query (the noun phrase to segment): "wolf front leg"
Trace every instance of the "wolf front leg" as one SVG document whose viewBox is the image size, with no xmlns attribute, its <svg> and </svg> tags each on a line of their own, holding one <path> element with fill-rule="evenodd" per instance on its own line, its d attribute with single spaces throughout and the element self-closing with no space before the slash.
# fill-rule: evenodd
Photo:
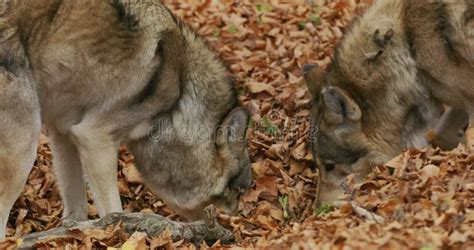
<svg viewBox="0 0 474 250">
<path fill-rule="evenodd" d="M 26 76 L 22 76 L 21 72 L 16 72 L 13 74 L 5 70 L 0 65 L 0 239 L 5 237 L 8 218 L 11 209 L 14 203 L 20 194 L 35 160 L 37 144 L 41 128 L 40 111 L 38 99 L 33 84 Z"/>
<path fill-rule="evenodd" d="M 88 210 L 86 189 L 83 172 L 77 148 L 75 146 L 66 135 L 63 135 L 54 129 L 50 128 L 49 131 L 49 137 L 53 154 L 53 169 L 58 180 L 60 192 L 64 205 L 63 218 L 67 221 L 80 221 L 87 220 Z"/>
<path fill-rule="evenodd" d="M 469 116 L 467 111 L 463 109 L 450 107 L 443 115 L 440 121 L 434 130 L 428 132 L 427 139 L 433 146 L 437 146 L 443 150 L 450 150 L 458 146 L 461 141 L 464 134 L 464 131 L 469 122 Z"/>
<path fill-rule="evenodd" d="M 118 146 L 111 135 L 102 129 L 91 125 L 85 121 L 71 127 L 71 137 L 73 142 L 78 150 L 82 167 L 85 172 L 100 218 L 111 212 L 121 212 L 122 210 L 120 198 L 118 190 L 117 179 L 117 155 Z"/>
</svg>

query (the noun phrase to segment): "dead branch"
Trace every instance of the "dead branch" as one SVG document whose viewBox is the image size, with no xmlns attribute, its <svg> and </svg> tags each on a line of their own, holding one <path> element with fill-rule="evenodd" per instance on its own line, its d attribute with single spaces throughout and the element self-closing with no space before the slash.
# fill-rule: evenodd
<svg viewBox="0 0 474 250">
<path fill-rule="evenodd" d="M 360 206 L 359 206 L 354 202 L 350 202 L 350 204 L 354 212 L 359 216 L 368 220 L 377 222 L 377 223 L 381 224 L 385 222 L 385 219 L 382 217 L 372 212 L 371 212 L 364 208 Z"/>
<path fill-rule="evenodd" d="M 112 213 L 100 219 L 74 223 L 42 232 L 30 234 L 23 237 L 19 249 L 29 249 L 34 248 L 35 243 L 47 240 L 53 240 L 57 238 L 73 237 L 73 232 L 79 230 L 83 232 L 94 229 L 104 229 L 109 226 L 121 223 L 125 232 L 131 234 L 137 231 L 144 232 L 150 237 L 156 237 L 166 230 L 170 230 L 173 241 L 185 240 L 190 242 L 213 241 L 230 242 L 234 241 L 234 237 L 232 233 L 217 223 L 215 219 L 209 219 L 205 221 L 198 221 L 189 223 L 173 221 L 165 217 L 154 214 L 132 213 Z"/>
<path fill-rule="evenodd" d="M 348 201 L 343 201 L 336 204 L 335 205 L 340 207 L 348 203 L 354 212 L 359 216 L 366 219 L 367 220 L 374 221 L 380 224 L 384 223 L 385 219 L 382 217 L 372 212 L 371 212 L 359 205 L 358 205 L 356 201 L 354 201 L 355 199 L 356 194 L 355 181 L 354 182 L 355 175 L 352 174 L 352 175 L 347 176 L 345 184 L 344 182 L 342 186 L 344 189 L 346 194 L 348 194 Z"/>
</svg>

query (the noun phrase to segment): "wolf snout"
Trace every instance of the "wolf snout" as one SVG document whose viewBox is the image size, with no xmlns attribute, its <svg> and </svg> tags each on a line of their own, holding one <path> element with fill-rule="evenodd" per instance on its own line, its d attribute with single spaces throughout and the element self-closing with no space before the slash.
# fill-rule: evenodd
<svg viewBox="0 0 474 250">
<path fill-rule="evenodd" d="M 315 64 L 306 64 L 304 65 L 303 66 L 303 72 L 304 74 L 308 74 L 311 70 L 317 67 L 317 65 Z"/>
<path fill-rule="evenodd" d="M 240 194 L 242 194 L 251 187 L 252 181 L 251 167 L 249 165 L 243 168 L 242 168 L 238 175 L 237 175 L 229 181 L 229 186 L 231 189 L 238 190 Z"/>
</svg>

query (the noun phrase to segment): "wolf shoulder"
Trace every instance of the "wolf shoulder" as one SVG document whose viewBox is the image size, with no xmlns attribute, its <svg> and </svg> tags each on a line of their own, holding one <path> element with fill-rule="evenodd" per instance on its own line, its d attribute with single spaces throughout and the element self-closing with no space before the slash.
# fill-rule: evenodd
<svg viewBox="0 0 474 250">
<path fill-rule="evenodd" d="M 166 7 L 157 1 L 109 0 L 93 0 L 75 1 L 53 0 L 36 1 L 32 0 L 10 0 L 0 3 L 0 16 L 2 29 L 9 28 L 15 31 L 17 36 L 21 37 L 24 46 L 35 51 L 41 51 L 42 47 L 61 46 L 68 45 L 78 50 L 85 56 L 97 60 L 101 63 L 115 63 L 111 56 L 118 57 L 117 62 L 136 56 L 140 56 L 140 49 L 145 49 L 149 47 L 156 47 L 157 42 L 166 31 L 179 29 L 176 20 Z"/>
<path fill-rule="evenodd" d="M 408 42 L 413 46 L 418 47 L 428 47 L 446 55 L 451 60 L 456 60 L 458 64 L 460 61 L 464 60 L 474 66 L 474 0 L 444 0 L 408 1 L 404 1 L 403 19 L 406 29 Z"/>
</svg>

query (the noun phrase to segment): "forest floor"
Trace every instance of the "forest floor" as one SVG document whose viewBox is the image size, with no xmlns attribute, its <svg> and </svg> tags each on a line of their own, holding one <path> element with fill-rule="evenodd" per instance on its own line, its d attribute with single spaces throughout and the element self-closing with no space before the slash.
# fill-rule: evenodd
<svg viewBox="0 0 474 250">
<path fill-rule="evenodd" d="M 234 233 L 237 242 L 230 244 L 215 243 L 214 247 L 302 247 L 307 249 L 320 248 L 389 248 L 433 249 L 444 248 L 465 249 L 474 248 L 474 154 L 468 155 L 462 146 L 450 152 L 443 152 L 431 148 L 407 151 L 385 165 L 377 167 L 363 184 L 348 184 L 347 205 L 337 208 L 326 206 L 314 210 L 314 204 L 318 175 L 308 148 L 308 140 L 310 96 L 302 81 L 302 64 L 313 63 L 323 66 L 330 62 L 334 47 L 353 18 L 367 7 L 367 1 L 352 0 L 342 1 L 308 1 L 313 3 L 254 3 L 250 1 L 201 1 L 193 0 L 183 1 L 165 0 L 166 5 L 208 41 L 210 46 L 224 59 L 235 77 L 241 103 L 251 110 L 252 120 L 249 132 L 249 143 L 254 180 L 253 186 L 241 199 L 238 216 L 226 218 L 221 215 L 221 222 Z M 51 169 L 51 153 L 46 139 L 42 137 L 36 162 L 27 184 L 11 213 L 8 229 L 8 236 L 20 236 L 27 233 L 41 231 L 59 226 L 63 208 L 54 176 Z M 155 213 L 177 220 L 181 219 L 143 185 L 133 163 L 133 157 L 121 147 L 118 176 L 120 192 L 125 211 Z M 45 242 L 39 246 L 60 247 L 68 243 L 76 246 L 119 247 L 130 237 L 116 228 L 79 238 Z M 196 248 L 191 242 L 172 242 L 169 235 L 165 233 L 155 239 L 143 238 L 148 246 L 170 248 Z M 90 198 L 90 218 L 97 218 L 97 212 Z M 1 249 L 15 241 L 14 237 L 0 244 Z M 208 247 L 203 242 L 200 247 Z"/>
</svg>

